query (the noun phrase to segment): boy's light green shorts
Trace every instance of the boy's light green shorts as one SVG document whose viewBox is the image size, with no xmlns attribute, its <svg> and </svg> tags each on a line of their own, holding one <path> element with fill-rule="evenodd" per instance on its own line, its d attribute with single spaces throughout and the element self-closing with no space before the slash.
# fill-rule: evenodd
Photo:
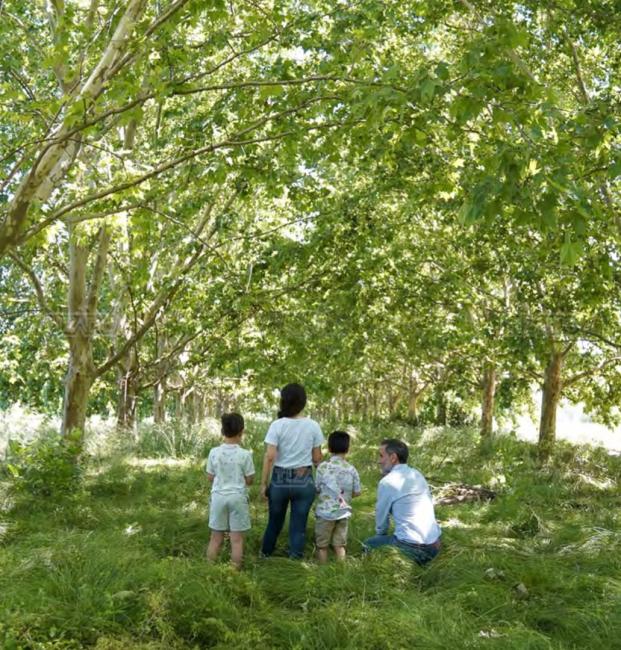
<svg viewBox="0 0 621 650">
<path fill-rule="evenodd" d="M 239 532 L 248 531 L 251 527 L 247 493 L 221 494 L 212 492 L 210 501 L 209 514 L 209 529 L 222 532 L 224 531 Z"/>
</svg>

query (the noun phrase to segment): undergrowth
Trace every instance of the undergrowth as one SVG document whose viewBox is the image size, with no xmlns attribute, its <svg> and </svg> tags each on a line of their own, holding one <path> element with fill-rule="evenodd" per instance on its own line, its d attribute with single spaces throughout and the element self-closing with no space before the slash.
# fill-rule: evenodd
<svg viewBox="0 0 621 650">
<path fill-rule="evenodd" d="M 254 486 L 251 490 L 252 531 L 248 534 L 245 570 L 236 574 L 225 560 L 210 566 L 204 558 L 209 534 L 205 514 L 208 492 L 200 460 L 218 440 L 205 435 L 182 439 L 182 426 L 158 442 L 157 431 L 149 430 L 148 438 L 119 446 L 116 453 L 86 463 L 80 490 L 69 495 L 15 494 L 0 515 L 0 647 L 4 649 L 67 649 L 93 647 L 99 650 L 224 648 L 351 649 L 450 648 L 583 648 L 608 650 L 618 646 L 621 630 L 620 460 L 600 450 L 559 444 L 551 462 L 540 468 L 534 447 L 507 436 L 481 448 L 473 431 L 459 429 L 426 432 L 394 425 L 360 425 L 350 458 L 360 471 L 365 493 L 355 502 L 347 563 L 318 566 L 312 560 L 312 517 L 305 561 L 295 562 L 283 557 L 257 559 L 267 511 Z M 437 507 L 437 515 L 443 528 L 444 551 L 423 570 L 389 549 L 362 558 L 361 541 L 373 532 L 377 442 L 388 434 L 405 438 L 412 445 L 411 458 L 436 488 L 449 482 L 491 486 L 498 493 L 495 501 Z M 246 444 L 254 449 L 258 470 L 264 423 L 250 423 Z M 165 458 L 166 448 L 184 459 Z M 141 459 L 147 451 L 159 460 Z"/>
</svg>

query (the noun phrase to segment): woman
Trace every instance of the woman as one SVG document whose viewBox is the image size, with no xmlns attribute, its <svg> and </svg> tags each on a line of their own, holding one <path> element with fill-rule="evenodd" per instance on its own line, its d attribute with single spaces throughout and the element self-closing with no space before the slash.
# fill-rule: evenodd
<svg viewBox="0 0 621 650">
<path fill-rule="evenodd" d="M 323 435 L 318 423 L 302 415 L 306 402 L 306 392 L 300 384 L 292 383 L 285 386 L 281 391 L 280 409 L 277 420 L 271 423 L 265 438 L 266 448 L 263 465 L 260 492 L 268 499 L 269 511 L 268 523 L 263 539 L 261 552 L 263 556 L 270 556 L 274 551 L 277 539 L 283 527 L 288 505 L 291 505 L 289 529 L 289 558 L 301 558 L 303 554 L 307 520 L 316 493 L 311 464 L 317 465 L 321 460 L 321 445 L 324 441 Z M 271 472 L 271 480 L 268 485 Z"/>
</svg>

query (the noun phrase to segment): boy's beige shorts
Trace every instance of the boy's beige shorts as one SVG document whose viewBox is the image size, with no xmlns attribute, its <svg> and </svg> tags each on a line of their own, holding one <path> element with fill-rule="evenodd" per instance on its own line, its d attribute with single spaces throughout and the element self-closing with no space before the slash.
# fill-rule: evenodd
<svg viewBox="0 0 621 650">
<path fill-rule="evenodd" d="M 342 547 L 346 546 L 347 542 L 348 526 L 349 518 L 345 518 L 336 520 L 332 520 L 316 518 L 315 527 L 315 540 L 317 548 L 327 548 L 330 544 L 334 547 Z"/>
</svg>

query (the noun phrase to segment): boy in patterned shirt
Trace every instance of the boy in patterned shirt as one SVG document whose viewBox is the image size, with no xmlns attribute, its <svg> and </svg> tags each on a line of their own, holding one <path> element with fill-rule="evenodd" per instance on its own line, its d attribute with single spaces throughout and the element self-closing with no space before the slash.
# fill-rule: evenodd
<svg viewBox="0 0 621 650">
<path fill-rule="evenodd" d="M 335 431 L 328 437 L 328 447 L 331 455 L 329 460 L 323 462 L 318 466 L 316 478 L 316 487 L 319 494 L 316 512 L 315 535 L 318 560 L 321 564 L 326 562 L 328 557 L 328 547 L 332 544 L 337 560 L 345 560 L 346 552 L 348 522 L 352 512 L 351 503 L 352 498 L 360 495 L 361 489 L 359 476 L 357 471 L 345 458 L 349 450 L 350 442 L 350 435 L 343 431 Z"/>
<path fill-rule="evenodd" d="M 213 482 L 209 512 L 209 524 L 211 535 L 207 553 L 208 560 L 212 561 L 217 558 L 226 531 L 230 531 L 231 553 L 231 563 L 240 570 L 242 564 L 244 533 L 251 528 L 248 503 L 247 486 L 252 483 L 255 472 L 251 452 L 240 447 L 240 443 L 244 432 L 244 418 L 236 413 L 223 414 L 221 419 L 224 442 L 218 447 L 211 449 L 205 467 L 208 479 Z"/>
</svg>

